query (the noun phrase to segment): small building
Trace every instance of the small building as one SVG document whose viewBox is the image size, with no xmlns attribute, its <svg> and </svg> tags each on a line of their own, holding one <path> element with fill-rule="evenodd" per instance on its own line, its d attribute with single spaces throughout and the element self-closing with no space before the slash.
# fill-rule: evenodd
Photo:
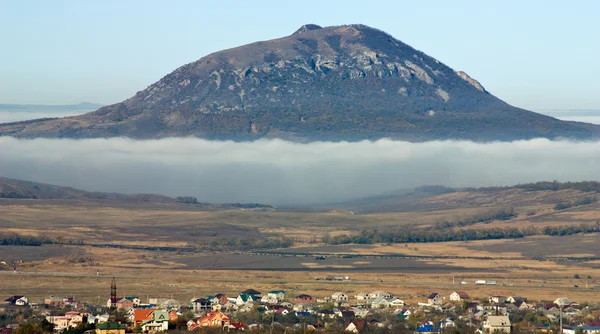
<svg viewBox="0 0 600 334">
<path fill-rule="evenodd" d="M 428 298 L 428 304 L 433 305 L 441 305 L 442 301 L 442 299 L 439 293 L 435 292 L 431 294 L 430 295 Z"/>
<path fill-rule="evenodd" d="M 243 293 L 239 295 L 236 300 L 236 305 L 241 305 L 253 303 L 255 300 L 253 296 L 253 295 Z"/>
<path fill-rule="evenodd" d="M 200 328 L 206 327 L 221 328 L 230 326 L 231 324 L 229 317 L 225 314 L 221 312 L 208 312 L 205 316 L 197 320 L 196 322 Z"/>
<path fill-rule="evenodd" d="M 375 291 L 368 294 L 368 296 L 369 299 L 375 299 L 381 297 L 388 299 L 392 297 L 392 295 L 383 291 Z"/>
<path fill-rule="evenodd" d="M 348 295 L 342 292 L 336 292 L 332 294 L 332 300 L 335 302 L 347 302 L 348 300 Z"/>
<path fill-rule="evenodd" d="M 501 296 L 497 295 L 495 296 L 490 296 L 488 300 L 490 304 L 491 303 L 495 304 L 504 303 L 506 301 L 506 297 L 505 296 Z"/>
<path fill-rule="evenodd" d="M 28 305 L 28 298 L 24 296 L 19 296 L 15 295 L 3 301 L 6 303 L 6 304 L 18 306 L 24 306 Z"/>
<path fill-rule="evenodd" d="M 199 298 L 193 301 L 193 308 L 194 312 L 210 311 L 211 310 L 213 305 L 211 301 L 207 299 L 203 298 Z"/>
<path fill-rule="evenodd" d="M 468 300 L 470 299 L 469 295 L 466 292 L 462 291 L 456 291 L 452 293 L 449 298 L 450 301 L 463 301 Z"/>
<path fill-rule="evenodd" d="M 312 296 L 305 294 L 301 294 L 297 296 L 296 295 L 295 301 L 297 304 L 310 303 L 314 303 L 315 301 L 315 300 Z"/>
<path fill-rule="evenodd" d="M 125 334 L 126 328 L 126 326 L 122 324 L 114 322 L 105 322 L 97 326 L 96 330 L 96 334 Z"/>
<path fill-rule="evenodd" d="M 281 290 L 273 290 L 268 292 L 267 297 L 280 301 L 284 300 L 285 298 L 285 291 Z"/>
<path fill-rule="evenodd" d="M 364 328 L 366 323 L 365 321 L 354 321 L 347 323 L 345 327 L 345 332 L 358 333 L 362 331 L 363 331 Z"/>
<path fill-rule="evenodd" d="M 486 320 L 484 321 L 483 326 L 483 333 L 511 333 L 511 324 L 508 316 L 504 315 L 502 316 L 488 316 Z"/>
</svg>

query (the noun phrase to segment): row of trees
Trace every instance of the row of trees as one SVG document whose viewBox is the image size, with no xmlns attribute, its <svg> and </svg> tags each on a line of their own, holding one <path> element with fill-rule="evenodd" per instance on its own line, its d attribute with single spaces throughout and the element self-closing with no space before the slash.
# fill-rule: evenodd
<svg viewBox="0 0 600 334">
<path fill-rule="evenodd" d="M 53 244 L 54 242 L 53 240 L 47 237 L 24 236 L 17 234 L 0 234 L 0 245 L 21 246 L 40 246 L 44 244 Z"/>
<path fill-rule="evenodd" d="M 447 220 L 436 223 L 436 229 L 440 229 L 457 227 L 461 227 L 473 225 L 479 223 L 489 223 L 495 220 L 508 220 L 518 215 L 517 214 L 513 206 L 509 208 L 503 208 L 482 213 L 469 217 L 457 219 L 451 221 L 447 221 Z"/>
<path fill-rule="evenodd" d="M 570 182 L 560 182 L 556 181 L 546 181 L 523 184 L 519 184 L 514 186 L 496 187 L 467 188 L 463 189 L 467 191 L 478 191 L 482 192 L 489 191 L 494 191 L 510 189 L 522 189 L 528 191 L 556 191 L 570 189 L 585 192 L 593 192 L 600 193 L 600 182 L 594 181 Z"/>
<path fill-rule="evenodd" d="M 224 237 L 222 238 L 207 240 L 201 240 L 197 242 L 197 247 L 203 250 L 216 251 L 242 251 L 258 249 L 288 248 L 294 245 L 294 239 L 282 237 L 278 238 L 252 239 L 250 238 L 230 238 Z"/>
<path fill-rule="evenodd" d="M 418 243 L 439 242 L 458 241 L 502 239 L 522 238 L 526 236 L 537 235 L 563 236 L 584 233 L 600 232 L 600 223 L 594 224 L 568 225 L 546 227 L 541 229 L 531 226 L 520 228 L 509 227 L 501 228 L 477 229 L 468 229 L 470 230 L 449 228 L 445 229 L 427 229 L 396 231 L 362 230 L 360 234 L 356 235 L 338 235 L 332 236 L 328 234 L 323 236 L 322 241 L 327 244 L 364 244 L 387 243 Z"/>
<path fill-rule="evenodd" d="M 562 210 L 567 209 L 573 207 L 577 207 L 579 206 L 592 204 L 598 201 L 598 200 L 597 196 L 588 196 L 573 201 L 563 202 L 557 203 L 554 207 L 555 210 Z"/>
</svg>

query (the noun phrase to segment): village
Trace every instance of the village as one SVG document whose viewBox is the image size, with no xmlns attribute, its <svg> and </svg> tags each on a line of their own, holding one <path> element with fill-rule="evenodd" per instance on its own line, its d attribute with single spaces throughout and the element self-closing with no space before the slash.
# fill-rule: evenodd
<svg viewBox="0 0 600 334">
<path fill-rule="evenodd" d="M 493 295 L 486 298 L 471 298 L 468 292 L 460 290 L 444 295 L 433 291 L 419 301 L 409 303 L 398 297 L 384 291 L 375 291 L 352 294 L 340 290 L 328 296 L 317 297 L 307 294 L 292 295 L 283 290 L 258 291 L 250 288 L 233 295 L 216 292 L 209 296 L 191 296 L 186 302 L 168 298 L 148 298 L 143 300 L 137 296 L 117 296 L 116 280 L 112 280 L 110 296 L 102 306 L 80 302 L 71 297 L 50 296 L 39 301 L 29 300 L 27 296 L 17 295 L 6 298 L 0 309 L 0 334 L 42 333 L 49 332 L 65 334 L 82 333 L 109 334 L 199 331 L 205 332 L 240 331 L 279 333 L 341 332 L 360 333 L 559 333 L 600 333 L 600 304 L 577 303 L 559 295 L 554 301 L 535 301 L 516 296 L 503 296 Z"/>
</svg>

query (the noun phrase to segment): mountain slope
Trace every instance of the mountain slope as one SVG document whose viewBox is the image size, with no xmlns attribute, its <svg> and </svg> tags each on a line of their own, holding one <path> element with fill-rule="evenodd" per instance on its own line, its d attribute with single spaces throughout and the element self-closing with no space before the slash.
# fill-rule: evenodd
<svg viewBox="0 0 600 334">
<path fill-rule="evenodd" d="M 165 204 L 176 203 L 176 200 L 170 197 L 156 194 L 138 194 L 128 195 L 116 193 L 89 192 L 73 188 L 48 184 L 0 177 L 0 198 L 29 199 L 50 199 L 73 200 L 108 200 L 129 203 L 160 203 Z"/>
<path fill-rule="evenodd" d="M 600 126 L 558 120 L 511 106 L 490 94 L 476 81 L 463 72 L 455 71 L 437 60 L 395 39 L 384 32 L 362 25 L 353 25 L 322 28 L 315 25 L 305 25 L 293 34 L 283 38 L 255 43 L 214 53 L 179 68 L 124 102 L 107 106 L 88 114 L 55 120 L 31 121 L 0 125 L 0 134 L 21 137 L 71 137 L 76 138 L 126 136 L 136 138 L 156 138 L 172 136 L 194 136 L 212 139 L 250 140 L 265 137 L 274 137 L 298 140 L 355 140 L 388 137 L 414 141 L 440 139 L 505 140 L 539 137 L 553 138 L 564 137 L 586 139 L 599 137 Z"/>
</svg>

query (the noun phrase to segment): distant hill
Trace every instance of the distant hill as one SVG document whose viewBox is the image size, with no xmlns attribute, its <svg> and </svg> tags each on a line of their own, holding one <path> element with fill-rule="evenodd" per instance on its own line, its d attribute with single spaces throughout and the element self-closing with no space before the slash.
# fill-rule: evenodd
<svg viewBox="0 0 600 334">
<path fill-rule="evenodd" d="M 587 139 L 600 138 L 600 125 L 564 121 L 511 106 L 491 94 L 478 81 L 461 71 L 454 70 L 436 59 L 379 30 L 361 24 L 329 27 L 308 24 L 287 37 L 254 43 L 214 53 L 179 68 L 123 102 L 103 107 L 94 112 L 77 116 L 0 125 L 0 135 L 20 137 L 58 137 L 79 138 L 124 136 L 144 139 L 174 136 L 192 136 L 211 139 L 252 140 L 260 138 L 281 138 L 300 141 L 327 140 L 353 140 L 388 138 L 416 141 L 444 139 L 491 140 L 529 139 L 534 137 Z"/>
<path fill-rule="evenodd" d="M 106 201 L 122 203 L 137 204 L 147 203 L 150 204 L 170 204 L 186 206 L 199 206 L 210 209 L 238 209 L 271 210 L 276 208 L 270 205 L 251 203 L 232 203 L 214 204 L 197 202 L 196 198 L 191 196 L 183 196 L 174 198 L 162 195 L 154 194 L 128 194 L 97 192 L 90 192 L 68 187 L 0 177 L 0 199 L 21 199 L 54 200 L 100 201 Z"/>
<path fill-rule="evenodd" d="M 600 193 L 600 182 L 595 181 L 573 182 L 562 182 L 541 182 L 502 187 L 460 188 L 452 188 L 441 186 L 423 186 L 412 189 L 401 190 L 376 196 L 372 196 L 340 203 L 324 205 L 315 209 L 326 210 L 332 208 L 336 208 L 359 213 L 424 211 L 464 208 L 483 208 L 493 206 L 519 206 L 552 205 L 591 198 L 597 198 Z"/>
<path fill-rule="evenodd" d="M 52 199 L 75 200 L 108 200 L 124 202 L 143 203 L 160 203 L 167 204 L 176 202 L 176 200 L 167 196 L 152 194 L 143 194 L 127 195 L 115 193 L 89 192 L 73 188 L 13 179 L 0 177 L 0 198 L 27 199 Z"/>
</svg>

